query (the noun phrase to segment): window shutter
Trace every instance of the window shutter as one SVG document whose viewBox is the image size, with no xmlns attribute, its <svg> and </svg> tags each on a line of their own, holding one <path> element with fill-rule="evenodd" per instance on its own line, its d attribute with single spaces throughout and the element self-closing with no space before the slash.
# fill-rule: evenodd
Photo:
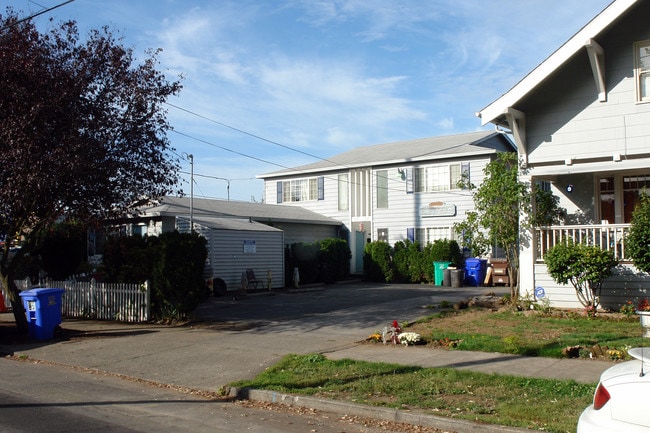
<svg viewBox="0 0 650 433">
<path fill-rule="evenodd" d="M 468 163 L 462 163 L 461 166 L 461 175 L 463 179 L 465 187 L 462 189 L 468 189 L 468 185 L 470 184 L 470 163 L 466 162 Z"/>
<path fill-rule="evenodd" d="M 282 181 L 278 181 L 277 184 L 277 203 L 279 204 L 283 202 L 283 196 Z"/>
<path fill-rule="evenodd" d="M 322 176 L 317 178 L 318 186 L 318 200 L 324 200 L 324 176 L 323 178 Z"/>
<path fill-rule="evenodd" d="M 407 229 L 407 239 L 411 242 L 415 242 L 415 229 L 412 227 L 408 228 Z"/>
<path fill-rule="evenodd" d="M 410 194 L 414 192 L 414 169 L 412 168 L 407 168 L 406 171 L 406 194 Z"/>
</svg>

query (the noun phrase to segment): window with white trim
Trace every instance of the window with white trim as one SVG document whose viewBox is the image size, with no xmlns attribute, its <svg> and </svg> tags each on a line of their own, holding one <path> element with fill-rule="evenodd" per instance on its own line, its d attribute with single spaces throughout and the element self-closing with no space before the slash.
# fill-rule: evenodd
<svg viewBox="0 0 650 433">
<path fill-rule="evenodd" d="M 650 41 L 645 41 L 643 42 L 639 42 L 635 44 L 635 76 L 636 80 L 637 102 L 650 102 Z"/>
<path fill-rule="evenodd" d="M 277 202 L 296 202 L 307 201 L 322 200 L 322 189 L 323 178 L 315 178 L 300 179 L 296 179 L 288 181 L 282 181 L 278 186 L 278 198 L 283 198 Z"/>
<path fill-rule="evenodd" d="M 458 183 L 462 178 L 464 168 L 462 163 L 456 163 L 452 164 L 447 164 L 415 168 L 415 192 L 438 192 L 459 189 Z"/>
<path fill-rule="evenodd" d="M 446 226 L 447 227 L 427 227 L 417 228 L 415 235 L 415 240 L 419 242 L 422 246 L 432 243 L 437 240 L 449 239 L 450 240 L 454 239 L 454 233 L 452 227 Z"/>
</svg>

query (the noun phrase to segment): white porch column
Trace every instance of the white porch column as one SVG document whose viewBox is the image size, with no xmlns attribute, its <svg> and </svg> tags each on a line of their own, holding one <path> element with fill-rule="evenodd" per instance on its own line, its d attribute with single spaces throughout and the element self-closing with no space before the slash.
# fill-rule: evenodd
<svg viewBox="0 0 650 433">
<path fill-rule="evenodd" d="M 535 244 L 536 240 L 534 236 L 534 227 L 526 229 L 520 229 L 519 272 L 519 296 L 526 296 L 526 294 L 534 295 L 535 283 Z M 533 192 L 532 177 L 528 174 L 519 173 L 519 180 L 528 184 L 532 195 Z M 520 218 L 520 222 L 525 220 L 529 217 L 522 211 Z M 531 211 L 534 209 L 535 204 L 533 201 Z M 522 223 L 519 227 L 523 227 Z M 534 201 L 534 194 L 532 199 Z"/>
</svg>

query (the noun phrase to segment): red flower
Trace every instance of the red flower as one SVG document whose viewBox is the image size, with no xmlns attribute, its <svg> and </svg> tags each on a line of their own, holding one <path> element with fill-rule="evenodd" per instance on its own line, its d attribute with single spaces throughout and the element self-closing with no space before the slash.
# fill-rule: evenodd
<svg viewBox="0 0 650 433">
<path fill-rule="evenodd" d="M 650 311 L 650 303 L 647 298 L 645 298 L 639 302 L 637 309 L 639 311 Z"/>
</svg>

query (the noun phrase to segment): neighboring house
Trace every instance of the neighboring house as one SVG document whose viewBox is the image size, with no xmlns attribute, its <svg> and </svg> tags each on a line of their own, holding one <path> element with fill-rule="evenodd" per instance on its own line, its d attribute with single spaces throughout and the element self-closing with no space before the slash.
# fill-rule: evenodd
<svg viewBox="0 0 650 433">
<path fill-rule="evenodd" d="M 629 228 L 632 212 L 642 190 L 650 186 L 650 24 L 650 2 L 641 0 L 616 0 L 505 94 L 477 113 L 483 124 L 492 123 L 511 132 L 525 168 L 521 179 L 547 182 L 571 216 L 564 226 L 535 228 L 529 232 L 523 232 L 520 269 L 521 294 L 531 294 L 542 288 L 554 307 L 579 307 L 572 287 L 556 285 L 548 275 L 543 254 L 557 242 L 569 237 L 615 251 L 625 266 L 616 276 L 607 281 L 601 300 L 601 306 L 616 309 L 627 300 L 639 297 L 639 289 L 650 289 L 648 278 L 637 274 L 626 255 L 624 237 Z"/>
<path fill-rule="evenodd" d="M 170 231 L 189 232 L 191 226 L 208 240 L 208 262 L 206 268 L 206 279 L 222 278 L 229 290 L 240 288 L 242 272 L 249 268 L 254 270 L 258 279 L 266 282 L 269 270 L 272 278 L 272 288 L 284 287 L 284 246 L 299 242 L 311 242 L 344 235 L 340 222 L 305 209 L 288 206 L 279 206 L 254 203 L 181 197 L 164 197 L 159 203 L 141 209 L 141 213 L 113 224 L 113 231 L 118 230 L 125 235 L 147 235 L 154 236 Z"/>
<path fill-rule="evenodd" d="M 500 152 L 514 152 L 514 146 L 505 134 L 493 131 L 483 131 L 362 147 L 311 164 L 257 176 L 265 181 L 265 202 L 305 208 L 341 222 L 350 233 L 350 247 L 352 252 L 351 273 L 363 273 L 363 246 L 370 241 L 385 241 L 391 244 L 404 240 L 417 241 L 424 245 L 438 239 L 456 239 L 452 224 L 465 220 L 466 212 L 473 209 L 473 201 L 470 192 L 459 188 L 457 184 L 465 174 L 476 186 L 481 183 L 485 166 Z"/>
</svg>

